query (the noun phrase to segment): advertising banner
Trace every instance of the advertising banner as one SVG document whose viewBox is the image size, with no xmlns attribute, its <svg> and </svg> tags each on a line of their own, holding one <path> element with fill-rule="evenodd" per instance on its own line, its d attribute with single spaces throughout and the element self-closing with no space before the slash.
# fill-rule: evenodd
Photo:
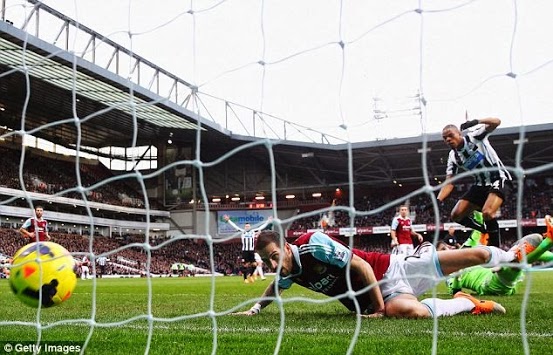
<svg viewBox="0 0 553 355">
<path fill-rule="evenodd" d="M 217 220 L 218 234 L 223 235 L 227 235 L 232 234 L 238 232 L 230 224 L 225 221 L 223 217 L 227 214 L 233 222 L 240 228 L 244 228 L 245 224 L 249 223 L 253 229 L 258 227 L 265 223 L 270 216 L 272 216 L 272 210 L 231 210 L 227 211 L 217 211 Z"/>
</svg>

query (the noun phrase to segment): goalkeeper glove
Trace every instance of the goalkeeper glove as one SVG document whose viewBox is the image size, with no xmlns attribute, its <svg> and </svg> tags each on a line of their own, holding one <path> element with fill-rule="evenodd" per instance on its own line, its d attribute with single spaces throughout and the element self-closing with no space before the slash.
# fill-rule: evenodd
<svg viewBox="0 0 553 355">
<path fill-rule="evenodd" d="M 465 122 L 460 125 L 460 128 L 462 131 L 479 124 L 480 123 L 478 119 L 473 119 L 475 120 L 472 120 Z"/>
</svg>

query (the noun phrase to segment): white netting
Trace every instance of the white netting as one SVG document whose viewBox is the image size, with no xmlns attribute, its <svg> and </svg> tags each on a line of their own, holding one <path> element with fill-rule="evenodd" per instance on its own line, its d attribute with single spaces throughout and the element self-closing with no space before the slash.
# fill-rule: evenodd
<svg viewBox="0 0 553 355">
<path fill-rule="evenodd" d="M 105 68 L 128 81 L 131 95 L 108 107 L 125 110 L 134 117 L 134 148 L 139 128 L 136 117 L 158 102 L 169 102 L 186 108 L 196 115 L 200 124 L 218 125 L 236 134 L 260 137 L 255 142 L 243 145 L 211 162 L 201 161 L 201 130 L 196 131 L 196 155 L 188 160 L 181 160 L 144 177 L 138 170 L 119 177 L 137 179 L 143 194 L 148 194 L 143 180 L 159 175 L 177 165 L 191 165 L 198 169 L 201 198 L 209 213 L 209 198 L 204 184 L 203 169 L 215 166 L 234 155 L 258 145 L 265 146 L 270 156 L 272 197 L 276 217 L 276 175 L 271 138 L 326 143 L 347 143 L 349 164 L 349 206 L 331 207 L 354 216 L 372 216 L 421 193 L 434 196 L 437 186 L 432 186 L 428 174 L 426 154 L 422 154 L 421 174 L 427 184 L 419 190 L 366 212 L 356 211 L 354 207 L 354 172 L 351 142 L 423 135 L 423 153 L 427 144 L 425 133 L 436 133 L 447 123 L 461 123 L 467 109 L 472 118 L 491 116 L 504 118 L 503 126 L 520 126 L 520 139 L 524 142 L 525 125 L 546 122 L 553 112 L 551 99 L 553 47 L 545 34 L 551 32 L 550 6 L 547 2 L 527 4 L 514 2 L 452 1 L 337 2 L 216 1 L 166 2 L 162 6 L 145 0 L 108 4 L 109 11 L 99 13 L 97 2 L 45 2 L 78 22 L 68 27 L 43 25 L 56 17 L 43 11 L 39 22 L 35 19 L 41 3 L 8 1 L 1 18 L 46 41 Z M 212 319 L 213 351 L 217 349 L 217 316 L 212 292 L 208 312 L 166 320 L 154 317 L 152 310 L 152 284 L 148 278 L 148 313 L 138 317 L 148 321 L 149 334 L 146 352 L 150 350 L 154 321 L 175 321 L 208 315 Z M 80 23 L 129 49 L 114 61 L 112 47 L 103 40 L 93 42 L 79 31 Z M 525 171 L 521 165 L 524 144 L 520 143 L 515 166 L 511 167 L 519 186 L 524 186 L 523 176 L 551 169 L 552 162 Z M 23 48 L 19 62 L 11 65 L 29 80 L 41 63 Z M 146 65 L 138 66 L 134 52 L 186 80 L 178 81 Z M 56 122 L 28 130 L 22 113 L 20 131 L 5 133 L 2 137 L 37 133 L 61 122 Z M 158 101 L 146 102 L 134 96 L 134 88 L 145 87 L 159 95 Z M 152 251 L 170 244 L 151 245 L 146 231 L 146 241 L 121 248 L 140 247 L 148 254 L 147 270 Z M 88 202 L 86 193 L 114 180 L 109 178 L 87 188 L 80 183 L 72 189 Z M 210 266 L 214 268 L 213 237 L 205 235 L 186 235 L 181 239 L 205 239 L 210 251 Z M 73 67 L 74 80 L 55 84 L 83 95 L 77 79 L 80 75 Z M 283 320 L 274 352 L 279 352 L 285 322 L 283 303 L 295 301 L 276 298 Z M 94 308 L 89 319 L 68 319 L 62 323 L 86 323 L 90 324 L 89 341 L 96 325 Z M 348 352 L 352 353 L 361 328 L 361 317 L 357 321 Z M 120 322 L 102 323 L 101 327 L 114 327 L 132 322 L 134 318 Z M 66 119 L 80 129 L 79 123 L 93 117 L 80 117 Z M 252 300 L 245 300 L 224 314 L 248 306 Z M 434 325 L 433 354 L 437 352 L 437 320 Z M 517 211 L 522 210 L 522 187 L 517 194 Z M 35 325 L 40 336 L 42 329 L 39 309 Z M 146 221 L 150 224 L 150 205 L 145 199 Z M 210 231 L 210 221 L 206 217 L 202 230 Z M 318 215 L 317 211 L 297 216 L 293 219 Z M 92 301 L 94 307 L 96 289 L 94 284 Z M 1 320 L 0 326 L 14 324 Z M 85 203 L 91 217 L 90 205 Z"/>
</svg>

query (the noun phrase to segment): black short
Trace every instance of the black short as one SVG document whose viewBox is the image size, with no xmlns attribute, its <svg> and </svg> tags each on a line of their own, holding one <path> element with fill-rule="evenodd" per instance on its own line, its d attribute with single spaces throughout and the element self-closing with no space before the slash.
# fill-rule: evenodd
<svg viewBox="0 0 553 355">
<path fill-rule="evenodd" d="M 102 275 L 105 274 L 105 265 L 99 265 L 99 270 Z"/>
<path fill-rule="evenodd" d="M 255 262 L 255 255 L 254 251 L 242 251 L 242 258 L 244 262 Z"/>
<path fill-rule="evenodd" d="M 473 185 L 461 198 L 462 200 L 466 200 L 473 204 L 478 206 L 482 208 L 487 200 L 489 194 L 492 193 L 496 195 L 505 200 L 506 196 L 509 195 L 512 189 L 512 182 L 508 180 L 497 180 L 493 185 L 485 186 Z"/>
</svg>

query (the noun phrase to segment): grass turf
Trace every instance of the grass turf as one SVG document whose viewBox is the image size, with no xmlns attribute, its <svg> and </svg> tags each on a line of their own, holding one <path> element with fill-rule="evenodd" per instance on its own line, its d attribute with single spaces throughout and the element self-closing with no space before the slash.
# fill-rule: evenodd
<svg viewBox="0 0 553 355">
<path fill-rule="evenodd" d="M 96 279 L 95 298 L 92 280 L 80 281 L 72 297 L 61 306 L 41 310 L 37 318 L 37 311 L 20 303 L 11 293 L 7 280 L 0 280 L 0 342 L 36 341 L 38 332 L 37 320 L 40 319 L 42 341 L 63 341 L 81 345 L 89 338 L 85 353 L 90 354 L 136 354 L 145 352 L 149 345 L 149 354 L 211 354 L 215 345 L 217 354 L 273 354 L 280 340 L 279 353 L 284 354 L 345 354 L 354 337 L 357 321 L 338 301 L 322 302 L 330 299 L 295 285 L 283 294 L 284 299 L 304 297 L 318 300 L 318 303 L 303 301 L 284 302 L 284 314 L 280 313 L 278 305 L 274 302 L 258 316 L 252 317 L 226 315 L 229 311 L 246 310 L 263 291 L 270 281 L 258 281 L 253 284 L 243 284 L 240 277 L 220 277 L 215 279 L 215 293 L 213 299 L 213 313 L 209 313 L 211 298 L 211 278 L 199 277 L 195 278 L 145 279 Z M 437 354 L 522 354 L 525 339 L 531 353 L 542 354 L 553 352 L 553 312 L 549 302 L 553 296 L 553 271 L 531 273 L 517 295 L 488 297 L 502 303 L 507 309 L 507 315 L 461 315 L 438 319 Z M 358 338 L 353 349 L 356 354 L 428 354 L 432 351 L 434 322 L 430 319 L 418 320 L 387 319 L 361 319 Z M 530 299 L 523 314 L 523 292 L 530 279 Z M 151 282 L 151 311 L 154 321 L 148 323 L 149 305 L 149 282 Z M 441 285 L 438 289 L 440 298 L 449 298 Z M 279 333 L 281 320 L 284 325 L 281 339 Z M 526 329 L 526 338 L 522 336 L 521 323 Z"/>
</svg>

